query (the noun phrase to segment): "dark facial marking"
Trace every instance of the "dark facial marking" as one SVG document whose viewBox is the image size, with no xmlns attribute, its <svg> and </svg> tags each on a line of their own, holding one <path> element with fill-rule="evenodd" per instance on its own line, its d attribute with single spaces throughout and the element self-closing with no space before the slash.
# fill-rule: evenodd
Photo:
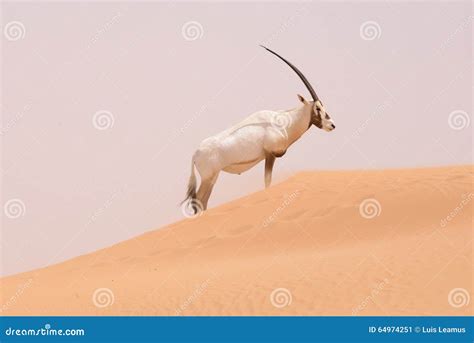
<svg viewBox="0 0 474 343">
<path fill-rule="evenodd" d="M 313 124 L 319 128 L 322 129 L 322 123 L 321 116 L 318 108 L 318 113 L 312 112 L 311 121 L 310 125 Z"/>
</svg>

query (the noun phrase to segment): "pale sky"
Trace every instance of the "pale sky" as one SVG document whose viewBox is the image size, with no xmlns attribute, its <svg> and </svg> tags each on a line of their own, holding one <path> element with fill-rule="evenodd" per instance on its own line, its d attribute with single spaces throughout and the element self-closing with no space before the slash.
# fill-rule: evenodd
<svg viewBox="0 0 474 343">
<path fill-rule="evenodd" d="M 47 265 L 110 245 L 183 218 L 179 205 L 184 195 L 190 168 L 191 156 L 201 140 L 231 126 L 255 111 L 265 109 L 288 109 L 298 105 L 296 93 L 309 96 L 302 83 L 288 67 L 257 45 L 264 44 L 278 52 L 301 69 L 312 83 L 335 122 L 337 129 L 329 133 L 312 128 L 275 164 L 274 183 L 300 170 L 387 168 L 472 164 L 472 2 L 312 2 L 290 3 L 252 2 L 240 3 L 90 2 L 2 2 L 1 78 L 2 144 L 2 274 L 7 275 Z M 263 165 L 259 165 L 241 176 L 221 174 L 210 201 L 212 207 L 263 188 Z"/>
</svg>

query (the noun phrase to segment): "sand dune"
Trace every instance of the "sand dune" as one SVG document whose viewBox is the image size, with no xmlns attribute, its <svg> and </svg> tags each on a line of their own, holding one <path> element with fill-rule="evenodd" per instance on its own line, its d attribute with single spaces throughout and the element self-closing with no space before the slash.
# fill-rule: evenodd
<svg viewBox="0 0 474 343">
<path fill-rule="evenodd" d="M 105 249 L 45 268 L 1 279 L 3 314 L 8 315 L 473 315 L 472 301 L 466 304 L 472 294 L 473 166 L 373 171 L 302 172 L 270 188 L 207 211 L 201 217 L 184 220 Z"/>
</svg>

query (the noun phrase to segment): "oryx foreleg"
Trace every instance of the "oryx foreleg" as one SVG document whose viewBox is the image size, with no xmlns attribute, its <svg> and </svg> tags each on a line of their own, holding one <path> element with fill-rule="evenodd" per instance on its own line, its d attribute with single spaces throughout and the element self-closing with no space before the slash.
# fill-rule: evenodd
<svg viewBox="0 0 474 343">
<path fill-rule="evenodd" d="M 265 158 L 265 188 L 267 188 L 270 186 L 272 177 L 272 171 L 274 164 L 275 160 L 275 156 L 274 155 L 270 153 L 266 153 Z"/>
</svg>

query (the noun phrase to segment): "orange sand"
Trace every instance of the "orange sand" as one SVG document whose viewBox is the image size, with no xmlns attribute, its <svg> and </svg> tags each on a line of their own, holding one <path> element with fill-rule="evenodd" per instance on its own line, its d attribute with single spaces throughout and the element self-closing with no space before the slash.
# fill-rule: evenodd
<svg viewBox="0 0 474 343">
<path fill-rule="evenodd" d="M 473 294 L 472 242 L 473 166 L 371 171 L 302 172 L 270 188 L 207 211 L 200 217 L 181 221 L 102 250 L 41 269 L 0 279 L 3 315 L 473 315 L 473 301 L 466 305 L 466 297 Z M 380 205 L 378 215 L 371 219 L 362 217 L 359 205 L 367 198 L 376 199 Z M 455 306 L 450 305 L 449 294 L 454 288 L 462 288 L 464 293 L 450 299 Z"/>
</svg>

